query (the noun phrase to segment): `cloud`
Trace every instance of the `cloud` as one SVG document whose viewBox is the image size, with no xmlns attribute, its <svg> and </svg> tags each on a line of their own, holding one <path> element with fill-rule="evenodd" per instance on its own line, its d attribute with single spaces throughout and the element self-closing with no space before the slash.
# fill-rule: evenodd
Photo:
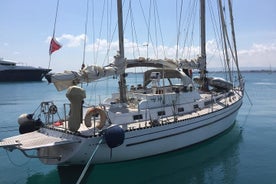
<svg viewBox="0 0 276 184">
<path fill-rule="evenodd" d="M 78 35 L 74 36 L 76 35 L 68 34 L 63 34 L 63 35 L 59 37 L 55 37 L 57 38 L 55 39 L 63 45 L 63 47 L 67 47 L 72 48 L 78 47 L 82 45 L 84 41 L 85 37 L 85 35 L 84 34 Z M 48 37 L 46 41 L 48 43 L 50 43 L 51 37 Z"/>
<path fill-rule="evenodd" d="M 111 51 L 118 50 L 118 45 L 117 41 L 115 42 L 108 42 L 108 40 L 104 39 L 96 39 L 96 41 L 94 43 L 90 44 L 87 45 L 87 51 L 90 52 L 105 52 L 109 50 Z"/>
<path fill-rule="evenodd" d="M 265 43 L 258 44 L 254 43 L 251 48 L 242 50 L 241 49 L 238 53 L 239 57 L 241 66 L 248 67 L 267 67 L 270 65 L 274 66 L 275 68 L 276 48 L 276 43 L 269 43 L 263 44 Z"/>
<path fill-rule="evenodd" d="M 82 45 L 80 44 L 83 44 L 85 37 L 85 35 L 83 34 L 75 36 L 70 34 L 65 34 L 61 35 L 63 36 L 56 38 L 62 42 L 65 42 L 65 45 L 68 47 L 78 47 Z"/>
<path fill-rule="evenodd" d="M 22 54 L 18 51 L 13 51 L 13 55 L 17 55 Z"/>
<path fill-rule="evenodd" d="M 267 54 L 273 52 L 275 52 L 276 50 L 276 45 L 275 43 L 263 44 L 258 44 L 254 43 L 250 49 L 246 50 L 242 50 L 239 52 L 240 54 L 251 55 L 257 55 L 262 54 L 260 55 Z"/>
<path fill-rule="evenodd" d="M 276 68 L 276 61 L 275 63 L 276 53 L 276 43 L 254 43 L 251 47 L 247 49 L 239 50 L 238 53 L 241 68 L 242 67 L 267 67 L 271 65 Z M 156 47 L 149 43 L 144 42 L 140 43 L 133 42 L 127 39 L 126 38 L 124 43 L 125 49 L 125 57 L 130 58 L 146 57 L 153 58 L 172 58 L 172 59 L 176 58 L 176 54 L 177 46 L 164 46 L 160 45 Z M 94 43 L 87 44 L 86 52 L 95 52 L 99 53 L 99 57 L 105 58 L 108 54 L 111 61 L 113 57 L 117 52 L 119 47 L 117 40 L 110 42 L 105 39 L 97 39 Z M 56 38 L 64 47 L 68 47 L 73 48 L 82 46 L 85 36 L 84 34 L 78 35 L 67 34 L 63 34 L 62 36 Z M 208 61 L 211 67 L 217 67 L 219 62 L 220 54 L 217 44 L 215 40 L 210 40 L 206 42 L 206 51 L 208 55 Z M 178 56 L 180 58 L 192 59 L 198 56 L 200 52 L 200 46 L 192 46 L 190 47 L 186 47 L 179 49 Z M 50 42 L 51 37 L 48 37 L 47 42 Z M 109 54 L 105 53 L 109 52 Z"/>
</svg>

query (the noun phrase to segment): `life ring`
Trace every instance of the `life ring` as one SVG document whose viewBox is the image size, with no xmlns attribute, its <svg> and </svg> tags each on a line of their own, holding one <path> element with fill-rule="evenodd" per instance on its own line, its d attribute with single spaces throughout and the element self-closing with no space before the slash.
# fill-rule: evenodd
<svg viewBox="0 0 276 184">
<path fill-rule="evenodd" d="M 85 124 L 87 127 L 91 127 L 92 125 L 91 119 L 93 115 L 94 116 L 98 114 L 100 115 L 100 122 L 95 126 L 99 129 L 102 129 L 105 125 L 106 119 L 107 121 L 107 116 L 104 110 L 100 108 L 95 107 L 89 108 L 88 107 L 84 120 Z"/>
</svg>

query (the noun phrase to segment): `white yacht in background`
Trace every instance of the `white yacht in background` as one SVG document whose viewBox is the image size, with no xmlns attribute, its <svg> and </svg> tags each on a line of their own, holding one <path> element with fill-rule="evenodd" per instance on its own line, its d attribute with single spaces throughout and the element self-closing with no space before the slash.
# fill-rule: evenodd
<svg viewBox="0 0 276 184">
<path fill-rule="evenodd" d="M 50 69 L 42 68 L 38 68 L 30 66 L 20 65 L 17 63 L 13 61 L 7 60 L 2 59 L 4 58 L 0 58 L 0 82 L 10 82 L 29 81 L 41 81 L 46 74 L 52 70 Z"/>
</svg>

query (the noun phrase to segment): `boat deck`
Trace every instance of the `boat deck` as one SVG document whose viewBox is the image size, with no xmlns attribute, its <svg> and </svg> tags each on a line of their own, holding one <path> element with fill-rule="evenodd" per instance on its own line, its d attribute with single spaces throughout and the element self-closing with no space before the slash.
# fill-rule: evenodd
<svg viewBox="0 0 276 184">
<path fill-rule="evenodd" d="M 0 146 L 9 150 L 17 149 L 24 150 L 29 150 L 59 145 L 66 144 L 75 143 L 80 140 L 74 140 L 71 138 L 59 136 L 53 136 L 47 135 L 42 132 L 38 131 L 27 133 L 19 135 L 4 139 L 0 141 Z M 220 110 L 235 103 L 240 99 L 238 93 L 230 97 L 222 98 L 214 103 L 205 108 L 200 109 L 200 107 L 193 112 L 185 114 L 180 114 L 176 116 L 171 116 L 160 118 L 158 124 L 154 124 L 149 121 L 137 121 L 133 123 L 125 124 L 121 124 L 123 128 L 127 131 L 131 131 L 140 129 L 149 128 L 156 126 L 164 125 L 172 123 L 177 121 L 181 121 L 198 117 L 205 115 L 211 112 L 215 112 Z M 87 128 L 83 122 L 80 127 L 78 132 L 72 132 L 72 134 L 83 136 L 98 136 L 100 132 L 92 123 L 92 127 Z M 45 126 L 51 129 L 60 131 L 65 132 L 70 132 L 67 127 L 67 122 L 65 122 L 58 126 L 53 124 Z"/>
<path fill-rule="evenodd" d="M 192 112 L 188 112 L 179 113 L 178 115 L 174 116 L 165 116 L 160 118 L 158 123 L 156 124 L 151 123 L 149 120 L 142 120 L 140 121 L 138 120 L 134 122 L 125 124 L 120 124 L 126 131 L 130 131 L 139 129 L 143 128 L 147 128 L 155 126 L 160 125 L 168 124 L 177 121 L 181 121 L 194 118 L 205 115 L 209 113 L 218 111 L 226 107 L 231 105 L 236 102 L 239 98 L 239 94 L 235 94 L 235 95 L 228 97 L 219 98 L 204 108 L 197 108 Z M 80 124 L 80 127 L 78 131 L 81 135 L 85 136 L 89 136 L 98 135 L 100 131 L 93 125 L 97 125 L 99 121 L 97 118 L 94 123 L 93 121 L 91 127 L 86 127 L 84 122 Z M 60 125 L 61 126 L 47 125 L 52 128 L 57 129 L 64 131 L 64 130 L 68 130 L 68 123 L 67 121 Z M 207 99 L 211 99 L 212 94 L 201 94 L 202 97 Z M 126 111 L 125 113 L 128 113 L 133 112 L 133 108 L 132 110 L 130 106 Z"/>
<path fill-rule="evenodd" d="M 174 117 L 175 116 L 171 116 L 162 118 L 161 117 L 159 122 L 162 124 L 168 124 L 174 122 L 175 120 L 180 121 L 181 121 L 194 118 L 205 115 L 211 112 L 215 112 L 220 110 L 227 106 L 229 106 L 237 102 L 238 98 L 235 97 L 237 96 L 232 96 L 231 101 L 230 98 L 223 98 L 215 103 L 205 108 L 201 109 L 198 108 L 198 109 L 193 112 L 185 114 L 180 114 Z M 132 124 L 127 124 L 127 129 L 129 130 L 133 130 L 141 128 L 149 127 L 153 127 L 152 126 L 149 122 L 150 121 L 140 121 L 142 122 L 130 123 Z"/>
<path fill-rule="evenodd" d="M 48 147 L 56 145 L 67 144 L 77 142 L 70 139 L 68 139 L 50 136 L 47 135 L 39 132 L 40 131 L 35 131 L 33 132 L 27 133 L 11 137 L 4 139 L 0 141 L 0 147 L 3 147 L 9 149 L 13 149 L 18 148 L 21 150 L 30 150 L 44 147 Z"/>
</svg>

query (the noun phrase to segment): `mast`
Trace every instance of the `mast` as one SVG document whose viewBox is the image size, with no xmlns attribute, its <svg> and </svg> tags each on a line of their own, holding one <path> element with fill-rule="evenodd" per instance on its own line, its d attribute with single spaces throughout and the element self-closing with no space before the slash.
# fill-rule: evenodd
<svg viewBox="0 0 276 184">
<path fill-rule="evenodd" d="M 208 82 L 206 76 L 207 71 L 206 64 L 206 25 L 205 27 L 206 23 L 205 8 L 205 0 L 200 0 L 200 28 L 201 46 L 201 57 L 204 63 L 204 65 L 203 69 L 200 70 L 200 78 L 203 82 L 202 87 L 201 85 L 201 90 L 206 91 L 208 91 Z"/>
<path fill-rule="evenodd" d="M 124 47 L 123 24 L 123 19 L 122 4 L 122 0 L 117 0 L 117 6 L 118 24 L 119 42 L 119 57 L 121 61 L 125 61 L 124 58 Z M 120 75 L 119 83 L 120 101 L 121 103 L 125 103 L 127 102 L 126 95 L 126 86 L 125 73 L 121 74 Z"/>
</svg>

